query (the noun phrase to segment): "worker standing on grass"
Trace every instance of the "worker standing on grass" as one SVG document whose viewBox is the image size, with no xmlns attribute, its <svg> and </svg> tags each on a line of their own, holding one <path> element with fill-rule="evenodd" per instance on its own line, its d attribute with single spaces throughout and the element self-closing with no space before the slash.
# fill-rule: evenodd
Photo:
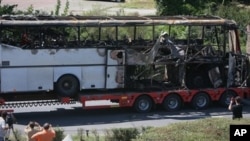
<svg viewBox="0 0 250 141">
<path fill-rule="evenodd" d="M 230 105 L 229 103 L 228 109 L 231 110 L 233 115 L 232 114 L 232 119 L 239 119 L 243 117 L 242 114 L 243 107 L 241 103 L 241 98 L 238 96 L 234 98 L 231 98 Z"/>
<path fill-rule="evenodd" d="M 47 123 L 46 122 L 43 126 L 43 129 L 42 130 L 38 132 L 33 135 L 32 135 L 31 139 L 34 141 L 53 141 L 53 138 L 54 140 L 56 134 L 55 133 L 54 129 L 53 129 L 51 124 Z"/>
</svg>

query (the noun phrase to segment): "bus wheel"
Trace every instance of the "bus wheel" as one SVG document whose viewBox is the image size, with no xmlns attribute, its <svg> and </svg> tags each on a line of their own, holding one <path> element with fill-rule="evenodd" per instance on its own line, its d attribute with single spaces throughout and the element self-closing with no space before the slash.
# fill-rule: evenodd
<svg viewBox="0 0 250 141">
<path fill-rule="evenodd" d="M 65 75 L 61 77 L 60 78 L 57 82 L 56 85 L 56 91 L 59 96 L 73 97 L 79 90 L 79 83 L 77 78 L 72 75 Z"/>
<path fill-rule="evenodd" d="M 182 101 L 180 97 L 176 94 L 171 94 L 166 97 L 165 98 L 162 104 L 164 109 L 168 111 L 176 111 L 180 109 L 182 105 Z"/>
<path fill-rule="evenodd" d="M 237 95 L 234 91 L 230 90 L 226 90 L 225 93 L 224 91 L 220 98 L 219 102 L 221 106 L 226 107 L 230 104 L 231 98 L 237 96 Z"/>
<path fill-rule="evenodd" d="M 210 99 L 208 95 L 204 92 L 199 92 L 193 97 L 192 102 L 192 104 L 193 108 L 198 109 L 205 109 L 209 106 L 210 102 Z"/>
<path fill-rule="evenodd" d="M 151 111 L 151 110 L 153 106 L 153 102 L 150 97 L 146 96 L 141 96 L 137 98 L 134 104 L 134 108 L 137 112 L 141 113 L 145 113 Z"/>
</svg>

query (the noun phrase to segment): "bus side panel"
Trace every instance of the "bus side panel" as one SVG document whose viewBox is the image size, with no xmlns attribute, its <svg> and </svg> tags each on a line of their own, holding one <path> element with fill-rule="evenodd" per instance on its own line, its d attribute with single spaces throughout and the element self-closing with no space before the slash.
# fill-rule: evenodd
<svg viewBox="0 0 250 141">
<path fill-rule="evenodd" d="M 1 92 L 5 93 L 6 92 L 24 91 L 27 91 L 27 69 L 25 68 L 4 68 L 6 69 L 1 69 Z"/>
<path fill-rule="evenodd" d="M 35 68 L 28 68 L 27 71 L 27 89 L 30 90 L 39 90 L 53 90 L 53 68 L 51 67 L 37 67 Z"/>
<path fill-rule="evenodd" d="M 106 84 L 106 88 L 110 89 L 115 88 L 124 88 L 124 66 L 108 66 L 107 69 L 107 75 Z"/>
<path fill-rule="evenodd" d="M 64 65 L 63 66 L 71 65 L 69 66 L 76 65 L 96 65 L 105 64 L 105 56 L 101 56 L 98 52 L 96 48 L 92 48 L 72 49 L 31 49 L 33 50 L 27 49 L 23 49 L 16 47 L 8 45 L 2 45 L 1 52 L 2 61 L 7 61 L 9 62 L 9 66 L 56 66 Z"/>
<path fill-rule="evenodd" d="M 18 91 L 16 92 L 36 91 L 40 91 L 49 90 L 53 89 L 53 82 L 52 77 L 53 79 L 53 73 L 52 68 L 9 68 L 5 69 L 2 69 L 1 72 L 1 89 L 2 91 L 0 92 L 13 92 Z"/>
<path fill-rule="evenodd" d="M 82 79 L 81 83 L 82 89 L 96 89 L 101 88 L 101 89 L 105 88 L 105 66 L 103 65 L 101 66 L 86 66 L 82 67 Z"/>
<path fill-rule="evenodd" d="M 124 69 L 125 57 L 125 51 L 123 50 L 108 50 L 107 66 L 107 70 L 106 75 L 107 73 L 106 80 L 106 87 L 107 89 L 120 88 L 124 88 Z"/>
</svg>

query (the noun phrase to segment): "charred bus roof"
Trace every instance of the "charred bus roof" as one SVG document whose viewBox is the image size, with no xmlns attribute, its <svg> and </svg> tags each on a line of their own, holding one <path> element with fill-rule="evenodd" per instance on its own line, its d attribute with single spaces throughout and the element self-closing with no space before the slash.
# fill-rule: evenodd
<svg viewBox="0 0 250 141">
<path fill-rule="evenodd" d="M 209 25 L 224 25 L 229 27 L 236 28 L 237 26 L 236 22 L 232 20 L 225 19 L 215 16 L 40 16 L 18 15 L 5 15 L 0 17 L 0 21 L 2 26 L 25 26 L 34 25 L 32 26 L 52 25 L 85 26 L 120 26 L 143 25 Z"/>
</svg>

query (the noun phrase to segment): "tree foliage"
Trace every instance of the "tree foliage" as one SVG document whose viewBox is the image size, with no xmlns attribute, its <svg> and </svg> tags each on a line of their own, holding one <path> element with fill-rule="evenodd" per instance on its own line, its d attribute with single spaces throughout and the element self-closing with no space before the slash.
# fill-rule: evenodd
<svg viewBox="0 0 250 141">
<path fill-rule="evenodd" d="M 209 14 L 213 13 L 216 9 L 218 5 L 229 5 L 233 2 L 244 3 L 242 4 L 247 4 L 249 0 L 239 0 L 241 1 L 235 0 L 155 0 L 157 8 L 157 14 L 160 15 L 185 15 L 204 14 Z"/>
<path fill-rule="evenodd" d="M 250 10 L 249 6 L 250 2 L 249 0 L 155 0 L 157 8 L 157 14 L 160 15 L 214 15 L 227 19 L 235 20 L 236 21 L 241 32 L 240 36 L 241 42 L 244 46 L 246 42 L 246 34 L 244 33 L 248 24 L 250 24 Z"/>
<path fill-rule="evenodd" d="M 64 11 L 62 15 L 65 16 L 68 14 L 69 8 L 69 1 L 67 0 L 65 4 L 65 6 Z"/>
<path fill-rule="evenodd" d="M 55 11 L 55 15 L 57 15 L 58 16 L 60 11 L 61 5 L 61 1 L 59 0 L 57 0 L 57 3 Z"/>
<path fill-rule="evenodd" d="M 14 8 L 18 7 L 16 6 L 18 5 L 2 5 L 2 0 L 0 0 L 0 15 L 9 14 L 14 14 Z"/>
</svg>

